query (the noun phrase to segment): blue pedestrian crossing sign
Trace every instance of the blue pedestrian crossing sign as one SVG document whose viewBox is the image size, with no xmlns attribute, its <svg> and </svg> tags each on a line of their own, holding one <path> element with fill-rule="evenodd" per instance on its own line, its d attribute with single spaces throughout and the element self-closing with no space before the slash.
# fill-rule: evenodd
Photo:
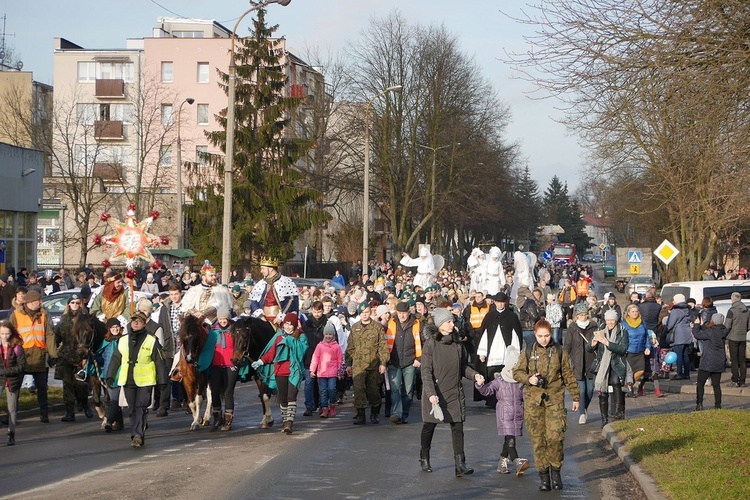
<svg viewBox="0 0 750 500">
<path fill-rule="evenodd" d="M 631 264 L 638 264 L 642 263 L 642 252 L 640 251 L 628 251 L 628 263 Z"/>
</svg>

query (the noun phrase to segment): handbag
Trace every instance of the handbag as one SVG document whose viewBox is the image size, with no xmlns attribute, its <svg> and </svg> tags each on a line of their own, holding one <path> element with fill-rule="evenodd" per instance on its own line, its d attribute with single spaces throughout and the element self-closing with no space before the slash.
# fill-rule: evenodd
<svg viewBox="0 0 750 500">
<path fill-rule="evenodd" d="M 675 339 L 675 333 L 674 328 L 667 333 L 666 337 L 666 341 L 667 345 L 671 347 L 674 343 Z"/>
<path fill-rule="evenodd" d="M 600 366 L 601 359 L 599 357 L 595 357 L 595 358 L 591 365 L 589 369 L 589 374 L 592 376 L 596 376 L 599 370 Z"/>
</svg>

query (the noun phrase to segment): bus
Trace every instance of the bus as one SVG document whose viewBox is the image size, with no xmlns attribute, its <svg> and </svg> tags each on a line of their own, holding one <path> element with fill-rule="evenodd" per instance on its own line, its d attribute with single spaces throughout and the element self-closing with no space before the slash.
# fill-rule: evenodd
<svg viewBox="0 0 750 500">
<path fill-rule="evenodd" d="M 577 263 L 576 245 L 571 243 L 558 243 L 554 245 L 553 254 L 554 261 L 566 264 L 573 264 Z"/>
</svg>

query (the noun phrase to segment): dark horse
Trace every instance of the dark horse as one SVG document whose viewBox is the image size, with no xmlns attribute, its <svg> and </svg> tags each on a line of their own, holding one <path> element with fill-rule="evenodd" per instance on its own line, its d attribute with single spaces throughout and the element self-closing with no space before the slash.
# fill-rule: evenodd
<svg viewBox="0 0 750 500">
<path fill-rule="evenodd" d="M 207 391 L 208 379 L 206 372 L 199 370 L 198 365 L 199 358 L 207 340 L 208 332 L 199 319 L 191 315 L 187 315 L 182 318 L 179 332 L 180 346 L 179 361 L 178 366 L 188 402 L 194 419 L 189 429 L 196 430 L 202 425 L 209 425 L 210 421 L 211 399 L 210 392 Z M 206 409 L 204 417 L 200 420 L 200 411 L 204 398 L 206 402 Z"/>
<path fill-rule="evenodd" d="M 277 331 L 269 322 L 264 319 L 249 317 L 239 317 L 232 325 L 230 330 L 234 343 L 234 349 L 232 360 L 238 367 L 244 363 L 250 364 L 259 359 L 262 353 Z M 269 428 L 274 422 L 270 407 L 271 390 L 266 384 L 262 377 L 250 367 L 250 375 L 254 376 L 263 408 L 263 417 L 259 428 Z"/>
<path fill-rule="evenodd" d="M 102 373 L 104 360 L 102 355 L 103 343 L 106 333 L 106 326 L 95 317 L 90 321 L 84 317 L 74 322 L 71 332 L 77 344 L 76 354 L 79 364 L 74 367 L 74 377 L 81 382 L 90 381 L 94 406 L 99 418 L 103 420 L 102 426 L 106 423 L 105 418 L 106 413 L 103 407 L 109 404 L 107 391 L 102 389 L 101 377 L 106 375 Z M 101 393 L 104 393 L 104 401 L 102 401 Z"/>
</svg>

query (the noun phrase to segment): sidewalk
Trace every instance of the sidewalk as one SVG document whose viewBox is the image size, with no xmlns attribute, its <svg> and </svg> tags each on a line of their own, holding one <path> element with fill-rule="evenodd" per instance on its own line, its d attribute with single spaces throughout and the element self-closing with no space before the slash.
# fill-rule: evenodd
<svg viewBox="0 0 750 500">
<path fill-rule="evenodd" d="M 653 392 L 653 383 L 649 382 L 644 385 L 645 395 L 634 398 L 626 397 L 625 408 L 626 418 L 630 419 L 652 414 L 657 414 L 695 411 L 697 372 L 691 372 L 691 379 L 676 381 L 659 379 L 659 385 L 664 397 L 656 398 Z M 649 500 L 662 500 L 667 498 L 659 489 L 655 481 L 631 456 L 625 449 L 624 443 L 620 441 L 611 425 L 607 425 L 602 430 L 602 435 L 609 443 L 639 484 Z M 721 383 L 722 399 L 722 407 L 726 408 L 750 410 L 750 387 L 732 387 L 728 385 L 731 380 L 731 372 L 727 370 L 722 375 Z M 703 404 L 707 411 L 714 407 L 713 389 L 710 385 L 705 388 Z"/>
</svg>

